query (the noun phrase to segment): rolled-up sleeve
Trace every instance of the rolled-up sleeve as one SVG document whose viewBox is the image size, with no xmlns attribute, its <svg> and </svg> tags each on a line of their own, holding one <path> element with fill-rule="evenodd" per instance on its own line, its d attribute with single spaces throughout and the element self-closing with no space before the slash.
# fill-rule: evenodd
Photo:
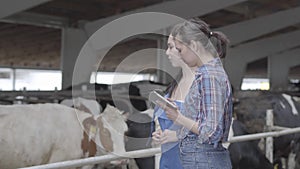
<svg viewBox="0 0 300 169">
<path fill-rule="evenodd" d="M 224 91 L 223 91 L 225 86 L 222 85 L 218 80 L 216 76 L 212 75 L 203 75 L 199 80 L 199 92 L 201 96 L 200 111 L 197 117 L 197 121 L 199 122 L 199 126 L 198 128 L 199 132 L 199 136 L 198 136 L 200 141 L 203 142 L 213 143 L 214 142 L 219 141 L 223 134 L 223 130 L 224 108 L 225 97 L 223 95 Z"/>
</svg>

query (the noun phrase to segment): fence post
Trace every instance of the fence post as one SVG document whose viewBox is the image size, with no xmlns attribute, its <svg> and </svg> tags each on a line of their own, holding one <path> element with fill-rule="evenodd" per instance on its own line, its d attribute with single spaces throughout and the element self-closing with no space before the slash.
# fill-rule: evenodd
<svg viewBox="0 0 300 169">
<path fill-rule="evenodd" d="M 267 160 L 268 158 L 270 162 L 273 163 L 273 137 L 267 137 L 266 140 L 266 154 Z M 272 109 L 268 109 L 266 112 L 266 126 L 268 131 L 270 131 L 274 125 L 273 116 L 273 111 Z"/>
</svg>

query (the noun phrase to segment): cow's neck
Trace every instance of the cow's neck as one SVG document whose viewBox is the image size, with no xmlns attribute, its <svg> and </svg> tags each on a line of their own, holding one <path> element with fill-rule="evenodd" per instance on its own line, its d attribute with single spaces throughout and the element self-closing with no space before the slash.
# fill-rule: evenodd
<svg viewBox="0 0 300 169">
<path fill-rule="evenodd" d="M 113 152 L 113 142 L 111 139 L 111 135 L 108 129 L 106 129 L 104 125 L 104 121 L 105 121 L 103 116 L 99 116 L 96 121 L 92 116 L 85 118 L 82 122 L 82 124 L 84 128 L 83 134 L 83 138 L 81 143 L 81 147 L 83 152 L 84 157 L 91 157 L 96 155 L 101 155 L 106 154 L 109 152 Z"/>
<path fill-rule="evenodd" d="M 97 123 L 99 131 L 99 135 L 97 137 L 99 138 L 101 147 L 101 152 L 105 152 L 103 153 L 107 154 L 107 152 L 113 152 L 113 143 L 112 136 L 110 132 L 105 126 L 105 120 L 107 124 L 107 120 L 103 119 L 106 117 L 102 116 L 99 116 L 97 119 Z"/>
<path fill-rule="evenodd" d="M 83 152 L 83 156 L 86 157 L 92 157 L 96 155 L 97 149 L 96 143 L 92 140 L 95 140 L 95 137 L 97 130 L 96 126 L 96 122 L 92 116 L 85 118 L 82 123 L 83 129 L 84 127 L 83 134 L 83 138 L 81 142 L 81 147 Z"/>
</svg>

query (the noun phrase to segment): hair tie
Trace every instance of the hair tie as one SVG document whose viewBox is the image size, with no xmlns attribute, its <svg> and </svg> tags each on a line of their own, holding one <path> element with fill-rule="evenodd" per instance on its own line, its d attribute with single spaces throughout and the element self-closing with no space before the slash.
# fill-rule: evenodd
<svg viewBox="0 0 300 169">
<path fill-rule="evenodd" d="M 209 32 L 209 36 L 210 38 L 213 34 L 213 32 Z"/>
</svg>

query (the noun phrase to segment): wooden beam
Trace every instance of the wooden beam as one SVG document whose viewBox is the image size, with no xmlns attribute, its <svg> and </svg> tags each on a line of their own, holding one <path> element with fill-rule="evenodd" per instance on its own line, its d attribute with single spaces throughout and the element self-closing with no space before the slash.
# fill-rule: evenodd
<svg viewBox="0 0 300 169">
<path fill-rule="evenodd" d="M 288 33 L 274 37 L 264 39 L 245 44 L 239 46 L 230 50 L 224 62 L 225 67 L 227 71 L 232 84 L 235 89 L 240 89 L 241 84 L 243 76 L 245 72 L 247 63 L 249 63 L 267 56 L 273 55 L 279 52 L 296 47 L 300 45 L 300 31 L 293 31 L 295 32 Z"/>
<path fill-rule="evenodd" d="M 0 3 L 0 19 L 3 18 L 4 18 L 13 14 L 18 13 L 22 11 L 26 10 L 33 7 L 47 2 L 51 0 L 48 0 L 13 0 L 1 0 Z"/>
<path fill-rule="evenodd" d="M 300 22 L 300 7 L 296 7 L 298 8 L 294 8 L 269 15 L 242 22 L 241 22 L 223 27 L 217 30 L 224 32 L 229 38 L 232 46 L 242 42 L 258 37 L 262 35 L 276 31 L 292 25 L 294 25 Z"/>
<path fill-rule="evenodd" d="M 62 28 L 68 26 L 70 26 L 70 22 L 68 18 L 56 16 L 53 16 L 44 14 L 40 14 L 29 12 L 21 12 L 14 15 L 1 19 L 1 22 L 11 23 L 18 24 L 22 24 L 38 26 L 54 28 Z"/>
<path fill-rule="evenodd" d="M 143 8 L 127 12 L 102 19 L 92 22 L 88 23 L 85 25 L 85 29 L 90 37 L 96 30 L 97 30 L 109 22 L 110 22 L 121 17 L 135 13 L 148 12 L 160 12 L 169 14 L 186 19 L 203 15 L 223 8 L 239 3 L 243 2 L 248 0 L 213 0 L 215 1 L 207 0 L 183 0 L 185 1 L 180 0 L 177 0 L 173 1 L 169 1 Z M 175 23 L 166 23 L 165 28 L 169 27 L 170 26 Z M 157 29 L 152 30 L 155 31 L 159 29 Z"/>
<path fill-rule="evenodd" d="M 270 80 L 270 86 L 271 90 L 287 90 L 288 88 L 289 81 L 288 80 L 289 74 L 289 70 L 293 67 L 299 65 L 300 65 L 300 47 L 296 49 L 292 50 L 281 53 L 275 54 L 277 55 L 270 56 L 268 61 L 269 63 L 269 69 L 268 76 Z"/>
</svg>

